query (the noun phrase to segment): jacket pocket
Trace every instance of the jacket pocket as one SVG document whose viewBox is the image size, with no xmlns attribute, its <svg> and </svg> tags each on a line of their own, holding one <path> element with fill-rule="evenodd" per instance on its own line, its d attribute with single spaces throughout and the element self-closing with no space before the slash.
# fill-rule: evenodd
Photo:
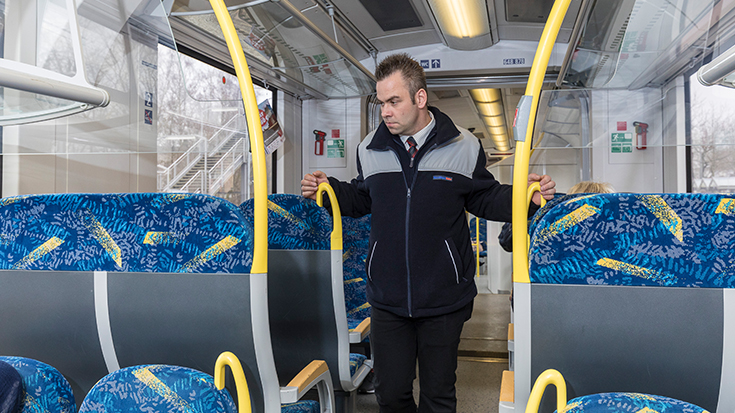
<svg viewBox="0 0 735 413">
<path fill-rule="evenodd" d="M 374 258 L 375 252 L 378 243 L 376 240 L 369 252 L 368 256 L 366 260 L 366 272 L 369 280 L 372 281 L 372 273 L 371 273 L 373 258 Z"/>
<path fill-rule="evenodd" d="M 457 249 L 452 239 L 445 239 L 444 243 L 448 254 L 451 261 L 452 266 L 454 270 L 454 275 L 456 284 L 460 284 L 460 278 L 459 269 L 461 268 L 458 250 Z"/>
</svg>

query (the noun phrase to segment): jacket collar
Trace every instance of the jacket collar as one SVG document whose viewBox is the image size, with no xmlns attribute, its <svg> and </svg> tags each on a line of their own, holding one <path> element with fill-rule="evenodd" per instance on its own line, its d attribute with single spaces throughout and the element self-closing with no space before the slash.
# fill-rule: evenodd
<svg viewBox="0 0 735 413">
<path fill-rule="evenodd" d="M 450 118 L 436 108 L 429 106 L 428 108 L 432 113 L 436 123 L 433 129 L 427 138 L 425 145 L 431 142 L 441 145 L 458 136 L 460 132 Z M 399 136 L 391 133 L 386 127 L 384 122 L 381 122 L 374 135 L 367 149 L 386 150 L 391 141 L 400 140 Z"/>
</svg>

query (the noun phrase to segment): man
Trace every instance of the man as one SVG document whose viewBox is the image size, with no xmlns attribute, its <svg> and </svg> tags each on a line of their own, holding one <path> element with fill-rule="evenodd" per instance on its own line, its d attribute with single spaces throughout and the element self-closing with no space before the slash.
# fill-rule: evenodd
<svg viewBox="0 0 735 413">
<path fill-rule="evenodd" d="M 458 347 L 463 324 L 471 317 L 473 299 L 477 293 L 469 232 L 464 210 L 484 218 L 507 222 L 511 220 L 512 186 L 499 184 L 485 168 L 486 160 L 480 141 L 467 130 L 457 127 L 448 116 L 436 109 L 428 107 L 425 75 L 420 65 L 404 53 L 385 58 L 376 69 L 378 99 L 382 104 L 381 114 L 384 122 L 359 145 L 357 163 L 359 176 L 348 183 L 329 178 L 321 171 L 306 175 L 302 181 L 302 196 L 314 199 L 319 182 L 329 182 L 335 190 L 343 215 L 358 217 L 372 212 L 369 254 L 366 263 L 368 301 L 372 306 L 371 340 L 373 352 L 376 396 L 382 412 L 414 412 L 418 409 L 413 399 L 412 388 L 418 358 L 420 386 L 419 412 L 456 412 L 455 389 Z M 541 194 L 547 199 L 553 198 L 555 184 L 549 177 L 530 174 L 529 181 L 540 181 L 542 190 L 533 201 L 539 204 Z"/>
</svg>

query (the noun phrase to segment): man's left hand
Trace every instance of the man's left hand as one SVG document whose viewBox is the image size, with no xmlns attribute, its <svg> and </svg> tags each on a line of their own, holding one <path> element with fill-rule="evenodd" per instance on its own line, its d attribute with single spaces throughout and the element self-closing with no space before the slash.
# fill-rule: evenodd
<svg viewBox="0 0 735 413">
<path fill-rule="evenodd" d="M 541 196 L 548 201 L 553 199 L 556 189 L 555 190 L 556 183 L 552 180 L 550 176 L 546 175 L 541 176 L 532 172 L 528 176 L 528 186 L 535 182 L 540 182 L 541 192 L 535 192 L 532 198 L 532 200 L 536 205 L 540 205 L 541 201 Z"/>
</svg>

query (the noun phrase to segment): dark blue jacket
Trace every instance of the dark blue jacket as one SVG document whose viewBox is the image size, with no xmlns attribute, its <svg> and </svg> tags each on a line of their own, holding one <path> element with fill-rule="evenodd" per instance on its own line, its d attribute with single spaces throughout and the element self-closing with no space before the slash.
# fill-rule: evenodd
<svg viewBox="0 0 735 413">
<path fill-rule="evenodd" d="M 434 108 L 430 108 L 437 123 L 418 152 L 412 166 L 407 152 L 399 137 L 390 133 L 383 122 L 359 144 L 357 164 L 359 175 L 348 184 L 329 177 L 344 215 L 358 217 L 372 212 L 369 256 L 366 261 L 368 302 L 373 306 L 402 316 L 419 317 L 447 314 L 468 304 L 478 292 L 473 279 L 475 268 L 465 210 L 483 218 L 507 222 L 511 220 L 512 191 L 510 185 L 502 185 L 485 169 L 486 158 L 479 140 L 469 131 L 457 128 L 449 117 Z"/>
</svg>

